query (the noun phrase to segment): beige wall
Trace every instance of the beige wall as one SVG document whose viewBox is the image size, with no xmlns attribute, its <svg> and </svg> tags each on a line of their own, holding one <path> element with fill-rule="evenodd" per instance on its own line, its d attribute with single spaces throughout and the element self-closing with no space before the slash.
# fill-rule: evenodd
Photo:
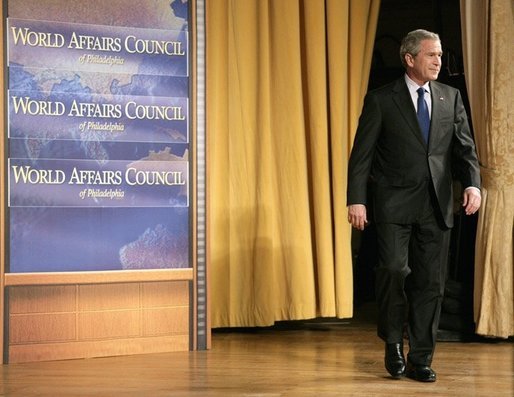
<svg viewBox="0 0 514 397">
<path fill-rule="evenodd" d="M 7 288 L 8 306 L 7 346 L 9 363 L 20 362 L 63 359 L 188 350 L 190 346 L 190 281 L 163 281 L 157 282 L 69 285 L 14 286 Z"/>
</svg>

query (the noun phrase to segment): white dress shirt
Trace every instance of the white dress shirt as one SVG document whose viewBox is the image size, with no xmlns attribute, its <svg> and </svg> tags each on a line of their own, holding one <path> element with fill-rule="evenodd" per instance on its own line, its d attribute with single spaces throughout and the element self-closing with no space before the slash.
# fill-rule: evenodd
<svg viewBox="0 0 514 397">
<path fill-rule="evenodd" d="M 407 85 L 415 109 L 417 113 L 418 92 L 416 91 L 421 87 L 411 79 L 409 77 L 406 73 L 405 75 L 405 81 Z M 431 99 L 430 86 L 428 81 L 422 86 L 425 90 L 424 98 L 427 105 L 428 111 L 431 119 L 432 103 Z"/>
</svg>

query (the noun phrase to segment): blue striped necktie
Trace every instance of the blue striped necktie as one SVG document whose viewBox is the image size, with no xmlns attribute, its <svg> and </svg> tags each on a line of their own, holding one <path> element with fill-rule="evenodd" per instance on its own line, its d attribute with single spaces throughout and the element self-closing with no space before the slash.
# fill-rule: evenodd
<svg viewBox="0 0 514 397">
<path fill-rule="evenodd" d="M 427 104 L 424 98 L 425 90 L 423 87 L 417 89 L 418 94 L 417 109 L 417 115 L 419 123 L 425 143 L 428 143 L 429 134 L 430 126 L 430 119 Z"/>
</svg>

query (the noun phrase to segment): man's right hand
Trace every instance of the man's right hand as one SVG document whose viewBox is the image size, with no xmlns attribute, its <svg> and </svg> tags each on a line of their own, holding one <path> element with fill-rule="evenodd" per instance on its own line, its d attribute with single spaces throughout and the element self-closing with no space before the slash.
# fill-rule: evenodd
<svg viewBox="0 0 514 397">
<path fill-rule="evenodd" d="M 366 206 L 362 204 L 353 204 L 348 206 L 348 220 L 351 225 L 355 228 L 359 230 L 364 230 L 365 226 L 368 224 Z"/>
</svg>

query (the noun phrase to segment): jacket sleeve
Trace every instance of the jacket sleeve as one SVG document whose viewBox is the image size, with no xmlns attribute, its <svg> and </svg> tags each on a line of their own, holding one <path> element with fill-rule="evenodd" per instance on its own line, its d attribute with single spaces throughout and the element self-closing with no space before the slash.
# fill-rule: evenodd
<svg viewBox="0 0 514 397">
<path fill-rule="evenodd" d="M 474 187 L 480 188 L 480 171 L 474 142 L 471 133 L 466 112 L 459 92 L 457 91 L 455 102 L 454 136 L 453 143 L 453 160 L 456 177 L 461 181 L 463 188 Z"/>
<path fill-rule="evenodd" d="M 356 204 L 368 205 L 367 188 L 371 170 L 377 142 L 381 131 L 382 119 L 381 111 L 377 97 L 372 91 L 366 95 L 362 112 L 360 117 L 354 142 L 349 161 L 348 170 L 347 201 L 347 205 Z"/>
</svg>

